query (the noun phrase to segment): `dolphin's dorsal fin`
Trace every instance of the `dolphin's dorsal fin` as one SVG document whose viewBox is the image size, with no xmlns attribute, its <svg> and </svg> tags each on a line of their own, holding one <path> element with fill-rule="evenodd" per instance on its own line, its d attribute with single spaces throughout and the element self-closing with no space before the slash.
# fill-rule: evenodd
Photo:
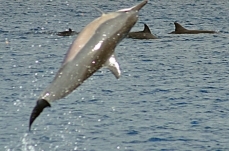
<svg viewBox="0 0 229 151">
<path fill-rule="evenodd" d="M 147 33 L 151 33 L 150 29 L 149 28 L 146 24 L 144 24 L 144 28 L 143 32 Z"/>
<path fill-rule="evenodd" d="M 90 3 L 91 7 L 92 7 L 96 9 L 98 11 L 103 15 L 105 14 L 102 10 L 98 8 L 91 4 Z"/>
<path fill-rule="evenodd" d="M 72 30 L 73 29 L 69 28 L 69 32 L 72 32 Z"/>
<path fill-rule="evenodd" d="M 175 22 L 174 23 L 175 27 L 175 31 L 181 31 L 188 30 L 179 24 L 180 23 Z"/>
<path fill-rule="evenodd" d="M 115 76 L 117 79 L 120 77 L 121 73 L 120 68 L 118 62 L 117 62 L 115 57 L 114 54 L 106 61 L 105 65 Z"/>
</svg>

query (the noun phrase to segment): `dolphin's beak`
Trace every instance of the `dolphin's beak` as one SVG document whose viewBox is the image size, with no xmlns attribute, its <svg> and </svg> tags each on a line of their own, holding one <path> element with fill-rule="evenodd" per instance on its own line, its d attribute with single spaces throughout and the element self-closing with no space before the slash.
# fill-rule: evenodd
<svg viewBox="0 0 229 151">
<path fill-rule="evenodd" d="M 37 103 L 32 112 L 30 118 L 29 126 L 29 130 L 31 130 L 31 126 L 35 119 L 38 117 L 45 107 L 51 107 L 51 106 L 47 101 L 43 99 L 39 99 L 38 101 L 37 99 Z"/>
<path fill-rule="evenodd" d="M 139 11 L 143 6 L 147 4 L 148 0 L 144 0 L 144 1 L 137 5 L 131 8 L 131 10 L 135 11 Z"/>
<path fill-rule="evenodd" d="M 139 11 L 143 6 L 147 4 L 148 0 L 145 0 L 143 1 L 139 4 L 130 8 L 120 10 L 117 12 L 122 12 L 135 11 Z"/>
</svg>

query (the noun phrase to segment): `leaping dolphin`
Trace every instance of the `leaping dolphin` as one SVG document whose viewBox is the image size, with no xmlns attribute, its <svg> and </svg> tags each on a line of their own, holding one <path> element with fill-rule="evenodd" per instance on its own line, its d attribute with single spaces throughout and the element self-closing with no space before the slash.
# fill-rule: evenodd
<svg viewBox="0 0 229 151">
<path fill-rule="evenodd" d="M 141 8 L 149 1 L 145 0 L 133 7 L 105 14 L 103 14 L 99 17 L 87 25 L 80 33 L 74 41 L 69 49 L 63 62 L 60 68 L 51 84 L 42 92 L 37 101 L 36 105 L 33 110 L 30 117 L 29 126 L 29 131 L 31 128 L 31 126 L 35 119 L 38 117 L 45 107 L 51 107 L 50 103 L 56 100 L 63 98 L 69 94 L 79 86 L 88 78 L 94 73 L 102 67 L 107 66 L 115 76 L 116 78 L 120 78 L 120 70 L 119 65 L 116 60 L 114 53 L 115 48 L 126 36 L 138 20 L 138 13 Z"/>
<path fill-rule="evenodd" d="M 209 34 L 214 33 L 218 33 L 214 31 L 204 30 L 189 30 L 180 25 L 179 23 L 175 22 L 174 23 L 175 27 L 175 31 L 174 31 L 168 34 L 194 34 L 207 33 L 211 33 Z"/>
<path fill-rule="evenodd" d="M 144 24 L 144 30 L 143 31 L 131 32 L 128 33 L 127 38 L 140 39 L 159 39 L 157 37 L 152 34 L 148 26 L 149 25 Z"/>
</svg>

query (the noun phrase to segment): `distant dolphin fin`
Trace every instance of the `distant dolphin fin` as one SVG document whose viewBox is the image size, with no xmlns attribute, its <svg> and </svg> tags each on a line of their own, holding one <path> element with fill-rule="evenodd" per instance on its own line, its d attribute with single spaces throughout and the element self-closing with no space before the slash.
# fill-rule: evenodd
<svg viewBox="0 0 229 151">
<path fill-rule="evenodd" d="M 175 31 L 181 31 L 188 30 L 179 24 L 180 23 L 175 22 L 174 23 L 175 27 Z"/>
<path fill-rule="evenodd" d="M 30 131 L 32 124 L 37 117 L 38 117 L 45 107 L 51 107 L 51 106 L 47 101 L 43 99 L 39 99 L 38 101 L 37 99 L 37 103 L 32 112 L 30 117 L 29 128 Z"/>
<path fill-rule="evenodd" d="M 109 70 L 114 74 L 117 79 L 120 77 L 121 73 L 121 72 L 118 62 L 117 63 L 114 53 L 105 64 L 106 68 L 107 66 Z"/>
<path fill-rule="evenodd" d="M 151 33 L 150 29 L 149 29 L 148 25 L 144 24 L 144 28 L 143 32 L 147 33 Z"/>
</svg>

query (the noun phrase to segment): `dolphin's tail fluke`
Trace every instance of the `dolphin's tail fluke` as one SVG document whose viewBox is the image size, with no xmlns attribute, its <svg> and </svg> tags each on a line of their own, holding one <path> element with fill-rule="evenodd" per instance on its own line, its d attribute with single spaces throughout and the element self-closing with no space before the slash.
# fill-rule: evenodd
<svg viewBox="0 0 229 151">
<path fill-rule="evenodd" d="M 32 112 L 30 117 L 29 128 L 30 131 L 31 127 L 31 126 L 35 119 L 38 117 L 45 107 L 51 107 L 51 106 L 47 101 L 43 99 L 39 99 L 38 101 L 37 99 L 37 103 Z"/>
</svg>

